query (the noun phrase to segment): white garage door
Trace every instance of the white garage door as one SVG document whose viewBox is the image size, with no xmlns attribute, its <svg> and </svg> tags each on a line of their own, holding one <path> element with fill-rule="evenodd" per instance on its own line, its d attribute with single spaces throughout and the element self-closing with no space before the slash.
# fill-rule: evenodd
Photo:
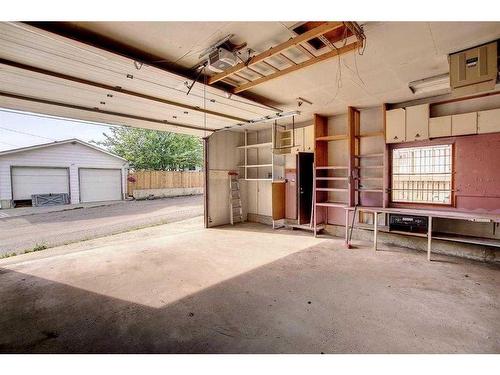
<svg viewBox="0 0 500 375">
<path fill-rule="evenodd" d="M 31 199 L 31 194 L 67 193 L 69 193 L 69 176 L 68 169 L 64 168 L 52 168 L 30 167 L 12 167 L 12 178 L 13 200 L 26 200 Z"/>
<path fill-rule="evenodd" d="M 122 192 L 121 169 L 93 169 L 81 168 L 79 172 L 80 182 L 80 198 L 81 202 L 90 202 L 116 200 L 122 200 Z"/>
</svg>

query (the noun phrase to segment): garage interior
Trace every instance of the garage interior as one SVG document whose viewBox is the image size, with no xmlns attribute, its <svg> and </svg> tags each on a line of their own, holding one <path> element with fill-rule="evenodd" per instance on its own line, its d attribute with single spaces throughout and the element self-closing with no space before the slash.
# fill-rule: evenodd
<svg viewBox="0 0 500 375">
<path fill-rule="evenodd" d="M 203 218 L 150 228 L 0 260 L 0 301 L 0 352 L 83 353 L 499 353 L 500 349 L 500 232 L 500 149 L 499 22 L 305 22 L 0 22 L 0 108 L 109 124 L 191 134 L 204 139 L 205 183 Z"/>
</svg>

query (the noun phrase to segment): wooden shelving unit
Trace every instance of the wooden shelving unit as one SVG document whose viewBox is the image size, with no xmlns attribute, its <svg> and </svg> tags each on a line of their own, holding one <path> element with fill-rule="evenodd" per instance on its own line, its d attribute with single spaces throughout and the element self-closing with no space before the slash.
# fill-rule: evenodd
<svg viewBox="0 0 500 375">
<path fill-rule="evenodd" d="M 326 142 L 340 140 L 344 140 L 348 139 L 348 135 L 326 135 L 328 136 L 324 136 L 316 137 L 316 142 L 322 142 L 322 141 Z"/>
<path fill-rule="evenodd" d="M 337 146 L 342 147 L 349 138 L 350 134 L 330 134 L 328 127 L 328 118 L 316 114 L 314 117 L 315 148 L 314 191 L 314 211 L 313 220 L 316 225 L 322 223 L 327 224 L 330 210 L 339 210 L 349 205 L 348 197 L 350 188 L 349 166 L 344 163 L 340 163 L 336 164 L 331 162 L 332 158 L 328 151 Z"/>
<path fill-rule="evenodd" d="M 245 129 L 244 138 L 244 144 L 236 147 L 243 151 L 243 164 L 237 165 L 240 170 L 240 177 L 249 181 L 273 181 L 273 165 L 274 167 L 272 152 L 271 153 L 273 143 L 271 138 L 271 141 L 259 142 L 257 138 L 257 142 L 253 143 L 249 143 L 249 132 Z M 261 162 L 259 153 L 262 150 L 269 150 L 269 162 Z M 252 159 L 254 163 L 250 164 L 249 159 L 250 159 L 249 152 L 250 150 L 254 150 L 255 154 Z M 255 137 L 258 137 L 257 133 Z"/>
<path fill-rule="evenodd" d="M 353 118 L 350 122 L 352 127 L 351 130 L 353 136 L 351 140 L 351 162 L 353 169 L 353 184 L 351 194 L 352 196 L 351 205 L 372 206 L 382 206 L 384 189 L 383 184 L 384 181 L 383 176 L 379 171 L 383 171 L 385 158 L 385 147 L 384 129 L 377 130 L 371 129 L 368 131 L 362 132 L 361 116 L 359 110 L 349 107 L 349 118 Z M 371 147 L 368 153 L 362 153 L 362 149 L 366 149 L 364 142 L 371 142 L 366 138 L 372 138 L 379 137 L 384 143 L 381 149 Z M 361 221 L 364 218 L 360 217 Z"/>
<path fill-rule="evenodd" d="M 347 117 L 347 134 L 333 134 L 329 133 L 327 118 L 318 115 L 314 116 L 315 138 L 315 171 L 314 176 L 315 196 L 314 219 L 316 224 L 344 224 L 339 222 L 340 212 L 329 212 L 330 209 L 337 209 L 355 205 L 372 206 L 383 206 L 385 199 L 387 151 L 385 144 L 385 132 L 383 126 L 378 126 L 373 123 L 361 123 L 361 112 L 357 109 L 349 106 Z M 336 145 L 344 150 L 346 144 L 341 141 L 347 141 L 348 165 L 332 165 L 328 152 L 334 152 Z M 346 197 L 346 199 L 332 199 L 332 194 L 337 196 Z M 373 120 L 373 116 L 368 115 L 368 119 Z M 363 215 L 360 215 L 360 220 L 364 220 Z M 380 119 L 376 118 L 378 124 Z"/>
</svg>

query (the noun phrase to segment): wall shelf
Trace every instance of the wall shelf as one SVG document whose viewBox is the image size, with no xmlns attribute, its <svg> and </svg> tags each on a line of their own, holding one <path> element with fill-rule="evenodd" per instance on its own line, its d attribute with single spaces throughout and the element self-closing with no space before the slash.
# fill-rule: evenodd
<svg viewBox="0 0 500 375">
<path fill-rule="evenodd" d="M 354 136 L 357 138 L 375 137 L 384 137 L 385 134 L 384 131 L 378 131 L 374 132 L 368 132 Z"/>
<path fill-rule="evenodd" d="M 316 188 L 316 191 L 333 192 L 345 192 L 350 190 L 347 188 Z"/>
<path fill-rule="evenodd" d="M 382 165 L 373 165 L 369 166 L 356 166 L 352 168 L 359 169 L 382 169 L 385 167 Z"/>
<path fill-rule="evenodd" d="M 316 170 L 330 170 L 343 169 L 347 169 L 350 167 L 346 166 L 320 166 L 316 167 Z"/>
<path fill-rule="evenodd" d="M 339 208 L 348 207 L 348 203 L 344 202 L 329 201 L 325 201 L 323 202 L 318 202 L 317 201 L 316 206 L 325 207 L 330 207 Z"/>
<path fill-rule="evenodd" d="M 258 131 L 251 131 L 245 130 L 244 137 L 244 145 L 239 146 L 236 148 L 242 151 L 242 157 L 237 168 L 241 168 L 240 175 L 244 180 L 255 181 L 272 181 L 274 178 L 275 163 L 272 151 L 273 141 L 272 134 L 263 133 Z"/>
<path fill-rule="evenodd" d="M 316 177 L 316 180 L 327 181 L 348 181 L 349 178 L 347 177 Z"/>
<path fill-rule="evenodd" d="M 356 155 L 354 157 L 359 159 L 364 158 L 371 158 L 384 157 L 384 153 L 371 153 L 373 154 Z"/>
<path fill-rule="evenodd" d="M 243 149 L 257 148 L 264 147 L 270 147 L 272 146 L 272 142 L 267 142 L 263 143 L 253 144 L 239 146 L 236 148 Z"/>
<path fill-rule="evenodd" d="M 267 167 L 271 167 L 274 165 L 272 164 L 259 164 L 257 165 L 238 165 L 238 167 L 245 168 L 245 167 L 248 168 L 256 168 Z"/>
<path fill-rule="evenodd" d="M 348 139 L 348 135 L 328 135 L 326 136 L 316 137 L 316 141 L 323 141 L 327 142 L 331 141 L 344 140 Z"/>
<path fill-rule="evenodd" d="M 379 189 L 373 188 L 375 189 L 369 188 L 356 188 L 355 191 L 362 192 L 370 192 L 379 193 L 383 193 L 383 189 Z"/>
</svg>

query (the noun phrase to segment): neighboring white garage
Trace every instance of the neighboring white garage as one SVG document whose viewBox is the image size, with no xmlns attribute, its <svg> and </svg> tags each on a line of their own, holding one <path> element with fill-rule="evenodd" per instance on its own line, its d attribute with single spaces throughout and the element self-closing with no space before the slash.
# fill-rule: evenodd
<svg viewBox="0 0 500 375">
<path fill-rule="evenodd" d="M 69 194 L 69 169 L 65 168 L 31 167 L 12 167 L 11 172 L 13 200 L 30 200 L 33 194 L 67 193 Z"/>
<path fill-rule="evenodd" d="M 116 200 L 122 199 L 122 173 L 121 169 L 105 169 L 85 168 L 81 168 L 79 176 L 80 180 L 80 202 L 90 202 Z"/>
<path fill-rule="evenodd" d="M 1 208 L 9 208 L 15 206 L 16 202 L 29 201 L 33 194 L 50 194 L 67 193 L 72 204 L 88 202 L 119 200 L 123 199 L 126 193 L 126 178 L 128 170 L 128 164 L 126 160 L 100 148 L 77 139 L 71 139 L 56 142 L 0 152 L 0 202 Z"/>
</svg>

